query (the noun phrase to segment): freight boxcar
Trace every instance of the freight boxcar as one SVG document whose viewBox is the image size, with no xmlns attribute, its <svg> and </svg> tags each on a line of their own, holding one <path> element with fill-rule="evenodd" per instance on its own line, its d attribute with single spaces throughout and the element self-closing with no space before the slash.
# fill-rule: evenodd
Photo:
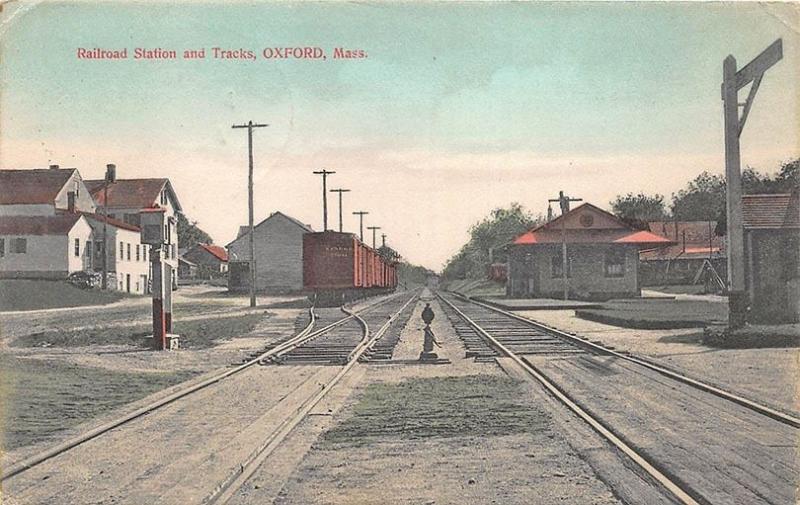
<svg viewBox="0 0 800 505">
<path fill-rule="evenodd" d="M 318 306 L 335 306 L 362 297 L 395 291 L 397 284 L 396 266 L 393 261 L 380 255 L 376 250 L 364 244 L 353 234 L 328 231 L 325 232 L 309 233 L 303 235 L 303 282 L 305 290 Z"/>
</svg>

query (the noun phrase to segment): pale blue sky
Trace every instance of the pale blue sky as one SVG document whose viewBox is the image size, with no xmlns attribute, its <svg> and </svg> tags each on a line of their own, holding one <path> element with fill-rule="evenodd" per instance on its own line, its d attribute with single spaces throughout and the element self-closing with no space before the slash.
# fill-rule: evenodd
<svg viewBox="0 0 800 505">
<path fill-rule="evenodd" d="M 799 153 L 798 12 L 796 6 L 773 4 L 406 3 L 402 4 L 344 3 L 148 4 L 50 3 L 4 8 L 0 157 L 1 167 L 77 166 L 86 178 L 101 176 L 105 163 L 116 162 L 122 177 L 170 176 L 188 213 L 220 243 L 227 243 L 246 218 L 246 134 L 229 126 L 251 119 L 272 125 L 256 133 L 257 217 L 279 209 L 321 228 L 319 183 L 309 172 L 324 166 L 337 172 L 330 183 L 354 189 L 345 199 L 347 214 L 358 206 L 372 212 L 373 224 L 383 225 L 393 245 L 410 259 L 436 268 L 466 240 L 466 228 L 495 206 L 518 200 L 534 211 L 544 212 L 547 199 L 562 189 L 602 206 L 619 193 L 642 190 L 670 194 L 700 170 L 722 171 L 721 59 L 731 53 L 744 64 L 779 36 L 784 40 L 784 59 L 766 75 L 742 139 L 743 161 L 770 170 Z M 366 49 L 369 58 L 356 61 L 259 61 L 249 62 L 203 61 L 78 61 L 77 47 L 194 49 L 214 47 L 261 49 L 296 45 Z M 345 226 L 353 231 L 357 221 L 349 218 Z"/>
</svg>

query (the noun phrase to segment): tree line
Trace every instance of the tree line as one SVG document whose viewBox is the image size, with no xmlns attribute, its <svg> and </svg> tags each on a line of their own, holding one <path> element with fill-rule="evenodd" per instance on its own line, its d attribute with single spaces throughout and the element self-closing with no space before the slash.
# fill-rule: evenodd
<svg viewBox="0 0 800 505">
<path fill-rule="evenodd" d="M 687 183 L 685 187 L 672 195 L 671 202 L 668 206 L 664 196 L 659 194 L 650 195 L 644 193 L 619 195 L 610 204 L 613 213 L 635 226 L 648 221 L 671 219 L 683 221 L 715 221 L 723 226 L 717 228 L 720 232 L 724 229 L 726 206 L 726 182 L 724 176 L 710 173 L 705 171 Z M 798 170 L 800 159 L 796 159 L 782 165 L 776 174 L 766 174 L 749 167 L 742 172 L 742 184 L 744 194 L 780 193 L 790 193 L 797 190 L 800 183 L 800 174 Z"/>
<path fill-rule="evenodd" d="M 684 186 L 681 190 L 673 194 L 669 203 L 662 194 L 630 193 L 618 196 L 610 204 L 613 213 L 634 227 L 645 228 L 648 221 L 675 219 L 683 221 L 716 221 L 718 234 L 724 234 L 726 188 L 725 177 L 704 171 Z M 535 216 L 518 203 L 512 203 L 508 208 L 495 208 L 486 218 L 470 227 L 468 242 L 444 265 L 443 276 L 447 279 L 485 279 L 490 263 L 506 262 L 505 251 L 500 248 L 519 235 L 545 221 L 542 215 Z M 773 193 L 790 193 L 800 187 L 800 158 L 782 164 L 779 170 L 773 174 L 762 173 L 749 167 L 742 172 L 743 190 L 745 194 Z"/>
</svg>

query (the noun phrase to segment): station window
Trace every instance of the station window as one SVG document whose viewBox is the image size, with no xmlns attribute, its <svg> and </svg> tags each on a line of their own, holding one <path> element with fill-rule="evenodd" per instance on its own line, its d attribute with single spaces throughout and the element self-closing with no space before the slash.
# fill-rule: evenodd
<svg viewBox="0 0 800 505">
<path fill-rule="evenodd" d="M 625 251 L 622 249 L 611 249 L 605 252 L 604 266 L 605 276 L 608 277 L 623 277 L 625 274 Z"/>
<path fill-rule="evenodd" d="M 76 257 L 80 257 L 80 239 L 75 237 L 74 242 L 74 256 Z"/>
<path fill-rule="evenodd" d="M 127 253 L 127 260 L 130 261 L 131 259 L 131 244 L 129 243 L 128 242 L 126 251 Z"/>
<path fill-rule="evenodd" d="M 124 260 L 124 244 L 121 240 L 119 244 L 119 258 L 120 260 Z"/>
<path fill-rule="evenodd" d="M 552 278 L 563 278 L 563 256 L 560 252 L 551 256 L 551 274 Z M 568 253 L 567 264 L 567 277 L 572 277 L 572 258 Z"/>
<path fill-rule="evenodd" d="M 10 246 L 10 253 L 23 254 L 27 253 L 27 238 L 16 238 L 11 240 Z"/>
<path fill-rule="evenodd" d="M 135 247 L 135 257 L 136 261 L 141 261 L 140 249 L 140 245 L 138 243 Z"/>
</svg>

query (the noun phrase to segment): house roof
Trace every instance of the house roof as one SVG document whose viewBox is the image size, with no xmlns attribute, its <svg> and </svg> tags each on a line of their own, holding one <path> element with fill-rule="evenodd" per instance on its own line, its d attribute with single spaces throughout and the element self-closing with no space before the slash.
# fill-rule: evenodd
<svg viewBox="0 0 800 505">
<path fill-rule="evenodd" d="M 71 168 L 62 169 L 26 169 L 0 170 L 0 205 L 27 204 L 52 204 L 61 190 L 77 169 Z"/>
<path fill-rule="evenodd" d="M 168 178 L 142 178 L 140 179 L 118 179 L 108 185 L 108 208 L 151 208 L 159 204 L 161 191 L 166 188 L 177 210 L 181 212 L 182 208 Z M 95 200 L 98 206 L 105 206 L 105 193 L 104 188 L 105 180 L 88 180 L 84 182 Z"/>
<path fill-rule="evenodd" d="M 744 195 L 742 199 L 743 205 L 743 224 L 746 229 L 769 229 L 796 228 L 800 227 L 800 205 L 798 205 L 798 194 L 796 190 L 793 194 L 762 194 Z"/>
<path fill-rule="evenodd" d="M 666 238 L 650 231 L 634 229 L 615 216 L 589 203 L 585 203 L 549 222 L 535 228 L 518 236 L 512 243 L 516 245 L 554 244 L 562 243 L 562 222 L 566 231 L 566 242 L 584 244 L 623 244 L 636 245 L 640 247 L 652 247 L 674 243 Z"/>
<path fill-rule="evenodd" d="M 62 214 L 51 216 L 4 216 L 0 217 L 0 235 L 64 235 L 70 232 L 77 222 L 83 218 L 81 214 L 70 213 L 72 214 Z"/>
<path fill-rule="evenodd" d="M 228 262 L 228 255 L 226 250 L 222 247 L 217 245 L 209 244 L 198 243 L 197 245 L 201 248 L 209 253 L 219 260 L 224 262 Z"/>
<path fill-rule="evenodd" d="M 315 231 L 308 225 L 303 223 L 297 219 L 279 211 L 275 211 L 266 218 L 254 226 L 254 230 L 276 217 L 281 217 L 296 225 L 306 232 L 311 233 Z M 240 226 L 237 237 L 225 247 L 230 247 L 235 242 L 249 233 L 249 226 Z"/>
</svg>

